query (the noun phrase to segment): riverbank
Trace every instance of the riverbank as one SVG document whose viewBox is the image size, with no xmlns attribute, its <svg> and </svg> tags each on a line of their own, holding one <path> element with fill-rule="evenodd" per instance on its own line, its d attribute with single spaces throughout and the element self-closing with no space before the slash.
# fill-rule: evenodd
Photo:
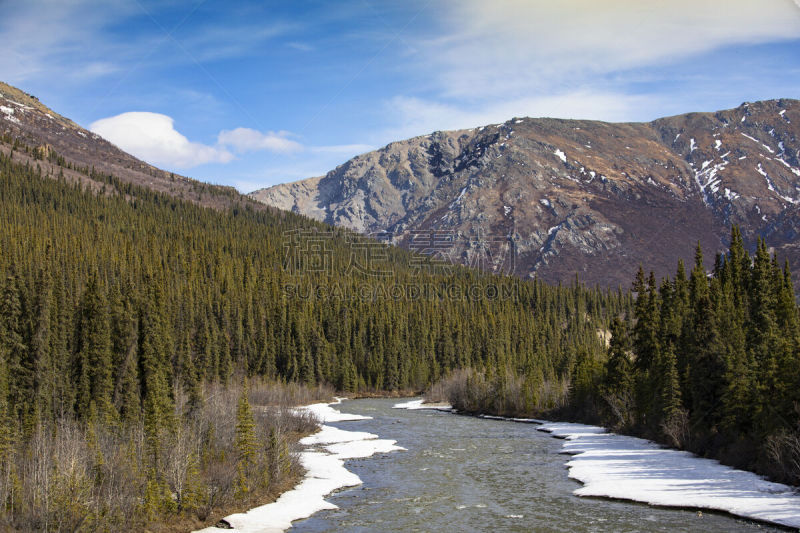
<svg viewBox="0 0 800 533">
<path fill-rule="evenodd" d="M 239 513 L 224 517 L 220 522 L 223 528 L 211 527 L 200 530 L 195 533 L 219 533 L 223 531 L 246 533 L 277 533 L 289 529 L 294 521 L 306 518 L 323 509 L 337 509 L 335 505 L 324 498 L 336 490 L 361 484 L 361 479 L 344 468 L 344 460 L 369 457 L 377 453 L 385 453 L 405 450 L 393 440 L 381 439 L 375 434 L 364 432 L 343 430 L 326 424 L 336 422 L 367 420 L 371 418 L 363 415 L 345 415 L 331 406 L 341 404 L 342 398 L 332 404 L 320 403 L 297 408 L 297 412 L 313 414 L 320 422 L 319 431 L 299 441 L 305 448 L 300 454 L 299 461 L 306 471 L 304 478 L 291 490 L 284 493 L 274 502 Z"/>
<path fill-rule="evenodd" d="M 648 440 L 611 433 L 601 427 L 581 424 L 552 422 L 529 418 L 511 418 L 488 415 L 476 415 L 480 418 L 537 424 L 537 429 L 564 440 L 561 453 L 573 456 L 566 464 L 570 477 L 583 484 L 572 492 L 577 496 L 590 496 L 633 501 L 657 506 L 720 511 L 752 520 L 793 528 L 800 528 L 800 496 L 795 489 L 789 486 L 768 481 L 753 473 L 725 466 L 714 460 L 699 457 L 689 452 L 670 449 Z M 421 399 L 395 404 L 398 409 L 430 409 L 459 413 L 441 404 L 426 406 Z"/>
</svg>

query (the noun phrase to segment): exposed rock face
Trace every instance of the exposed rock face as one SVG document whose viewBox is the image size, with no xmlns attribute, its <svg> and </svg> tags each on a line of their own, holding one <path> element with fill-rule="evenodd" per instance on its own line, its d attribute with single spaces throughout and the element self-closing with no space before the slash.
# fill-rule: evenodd
<svg viewBox="0 0 800 533">
<path fill-rule="evenodd" d="M 726 246 L 730 224 L 739 224 L 751 245 L 761 235 L 797 268 L 800 258 L 798 246 L 800 190 L 800 101 L 787 99 L 743 104 L 735 109 L 713 113 L 692 113 L 644 123 L 611 124 L 602 122 L 523 118 L 475 129 L 436 133 L 390 144 L 379 150 L 353 158 L 324 176 L 256 191 L 251 196 L 267 204 L 366 233 L 389 232 L 397 242 L 412 247 L 415 230 L 452 232 L 456 245 L 451 255 L 471 265 L 476 235 L 488 236 L 516 250 L 513 272 L 523 276 L 538 276 L 549 281 L 569 281 L 577 273 L 584 282 L 627 286 L 640 263 L 662 275 L 673 273 L 678 256 L 691 261 L 695 243 L 701 242 L 710 266 L 714 253 Z M 487 263 L 489 269 L 507 268 L 507 263 Z"/>
</svg>

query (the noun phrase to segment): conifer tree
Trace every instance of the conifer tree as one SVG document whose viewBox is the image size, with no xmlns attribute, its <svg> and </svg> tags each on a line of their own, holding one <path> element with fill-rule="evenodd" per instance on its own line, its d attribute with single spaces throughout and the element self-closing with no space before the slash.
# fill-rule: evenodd
<svg viewBox="0 0 800 533">
<path fill-rule="evenodd" d="M 611 336 L 608 353 L 608 358 L 605 368 L 605 376 L 602 393 L 617 424 L 624 427 L 630 425 L 632 421 L 633 379 L 633 369 L 629 354 L 630 350 L 630 343 L 626 325 L 616 316 L 611 325 Z"/>
<path fill-rule="evenodd" d="M 169 360 L 169 345 L 164 336 L 163 316 L 160 311 L 161 305 L 160 290 L 156 282 L 151 284 L 147 300 L 140 319 L 139 361 L 141 367 L 139 372 L 143 391 L 142 399 L 145 427 L 154 464 L 159 464 L 159 450 L 165 432 L 171 431 L 174 423 L 171 389 L 166 368 L 166 360 Z"/>
<path fill-rule="evenodd" d="M 622 322 L 619 317 L 615 317 L 612 323 L 610 332 L 611 336 L 609 347 L 609 351 L 608 360 L 606 364 L 606 376 L 605 381 L 606 387 L 609 392 L 618 392 L 624 390 L 629 390 L 632 384 L 632 367 L 629 355 L 630 345 L 626 326 Z"/>
<path fill-rule="evenodd" d="M 236 421 L 236 447 L 238 455 L 238 460 L 249 468 L 254 465 L 258 447 L 258 443 L 255 432 L 255 423 L 252 411 L 248 397 L 249 389 L 245 380 L 245 385 L 242 390 L 237 406 Z"/>
<path fill-rule="evenodd" d="M 656 286 L 654 274 L 651 272 L 646 284 L 644 278 L 644 273 L 640 266 L 634 286 L 637 297 L 635 311 L 635 323 L 633 331 L 633 347 L 636 354 L 635 368 L 642 373 L 650 369 L 658 357 L 660 348 L 659 343 L 660 311 L 660 301 Z"/>
<path fill-rule="evenodd" d="M 75 397 L 75 387 L 70 378 L 73 374 L 71 366 L 73 362 L 70 351 L 71 347 L 72 317 L 65 293 L 62 276 L 55 276 L 53 286 L 53 303 L 50 322 L 51 326 L 50 341 L 51 362 L 46 379 L 47 385 L 44 390 L 49 390 L 51 395 L 49 403 L 52 414 L 55 419 L 71 417 L 74 413 Z"/>
<path fill-rule="evenodd" d="M 778 363 L 777 354 L 778 350 L 777 319 L 775 312 L 776 302 L 772 262 L 764 241 L 759 238 L 750 281 L 750 326 L 748 334 L 752 356 L 758 372 L 757 381 L 759 385 L 758 392 L 760 414 L 759 419 L 770 428 L 774 422 L 774 398 L 777 392 L 778 374 Z"/>
<path fill-rule="evenodd" d="M 667 423 L 679 414 L 682 408 L 681 393 L 676 358 L 671 346 L 668 346 L 662 353 L 659 372 L 659 383 L 660 403 L 659 424 Z"/>
<path fill-rule="evenodd" d="M 46 420 L 52 419 L 52 400 L 54 383 L 50 379 L 52 375 L 51 370 L 53 364 L 51 350 L 52 287 L 49 271 L 42 269 L 37 276 L 35 295 L 35 304 L 30 342 L 31 358 L 33 365 L 34 388 L 36 395 L 34 410 L 37 418 L 42 417 Z"/>
<path fill-rule="evenodd" d="M 8 378 L 7 353 L 6 347 L 0 344 L 0 475 L 3 475 L 6 471 L 7 462 L 11 455 L 13 450 L 13 437 L 15 429 L 12 420 L 10 411 Z"/>
<path fill-rule="evenodd" d="M 80 378 L 76 410 L 80 416 L 88 417 L 90 404 L 94 402 L 100 416 L 109 419 L 116 418 L 116 412 L 112 402 L 113 384 L 111 342 L 108 307 L 96 274 L 92 274 L 88 282 L 82 300 L 79 318 L 78 349 L 79 374 Z"/>
<path fill-rule="evenodd" d="M 237 468 L 236 491 L 238 499 L 245 499 L 251 493 L 251 479 L 253 475 L 257 460 L 259 444 L 255 431 L 255 422 L 248 397 L 249 391 L 246 380 L 237 405 L 236 420 L 236 437 L 235 444 L 237 452 Z"/>
<path fill-rule="evenodd" d="M 749 429 L 754 407 L 752 396 L 755 385 L 752 362 L 747 353 L 745 329 L 745 310 L 739 307 L 746 301 L 735 284 L 741 284 L 744 278 L 737 272 L 737 260 L 733 259 L 742 251 L 737 252 L 734 248 L 742 244 L 732 242 L 731 251 L 725 264 L 726 275 L 721 281 L 719 304 L 717 309 L 720 331 L 724 332 L 721 338 L 724 354 L 724 387 L 722 391 L 720 411 L 723 430 L 735 433 L 743 433 Z"/>
<path fill-rule="evenodd" d="M 29 417 L 31 404 L 29 400 L 33 395 L 33 369 L 30 361 L 28 348 L 24 342 L 22 308 L 18 278 L 12 273 L 6 280 L 0 304 L 0 348 L 5 349 L 6 370 L 8 377 L 7 381 L 9 390 L 10 414 L 13 420 L 22 421 Z"/>
</svg>

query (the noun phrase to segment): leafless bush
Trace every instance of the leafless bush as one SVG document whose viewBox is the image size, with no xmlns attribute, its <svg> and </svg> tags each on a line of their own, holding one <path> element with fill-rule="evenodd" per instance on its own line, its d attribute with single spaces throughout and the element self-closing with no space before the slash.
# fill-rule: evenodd
<svg viewBox="0 0 800 533">
<path fill-rule="evenodd" d="M 202 451 L 202 434 L 194 430 L 193 424 L 181 424 L 166 442 L 162 453 L 163 461 L 163 470 L 164 476 L 179 505 L 185 501 L 185 493 L 190 480 L 191 469 L 198 466 L 199 461 Z"/>
<path fill-rule="evenodd" d="M 313 414 L 307 411 L 299 410 L 293 408 L 270 406 L 260 408 L 256 411 L 257 417 L 261 424 L 270 429 L 273 428 L 283 435 L 304 435 L 314 431 L 318 428 L 319 421 Z"/>
<path fill-rule="evenodd" d="M 484 408 L 487 400 L 488 386 L 484 375 L 471 369 L 458 369 L 436 384 L 436 396 L 447 401 L 458 410 L 466 412 L 479 412 Z M 426 399 L 432 398 L 426 394 Z"/>
<path fill-rule="evenodd" d="M 205 472 L 208 485 L 207 499 L 202 506 L 201 516 L 205 517 L 214 509 L 226 505 L 233 500 L 234 486 L 236 475 L 236 466 L 233 460 L 226 461 L 215 461 L 209 464 Z"/>
<path fill-rule="evenodd" d="M 561 381 L 531 381 L 510 372 L 489 378 L 484 373 L 469 369 L 461 369 L 454 372 L 433 386 L 425 395 L 427 401 L 447 401 L 458 410 L 471 413 L 486 413 L 509 416 L 531 416 L 565 405 L 569 391 L 569 383 Z"/>
<path fill-rule="evenodd" d="M 626 389 L 620 391 L 604 393 L 602 398 L 613 422 L 608 425 L 615 429 L 620 429 L 630 427 L 633 422 L 633 416 L 635 403 L 633 394 L 630 390 Z M 674 425 L 679 421 L 675 419 L 669 422 L 669 428 L 666 427 L 667 423 L 666 420 L 662 429 L 666 435 L 668 430 L 674 433 L 678 428 Z"/>
<path fill-rule="evenodd" d="M 567 405 L 569 396 L 570 382 L 568 378 L 559 380 L 544 380 L 539 384 L 538 389 L 536 409 L 539 412 L 555 409 L 560 409 Z"/>
<path fill-rule="evenodd" d="M 285 384 L 281 383 L 258 381 L 251 381 L 249 399 L 253 405 L 290 407 L 309 404 L 322 401 L 331 401 L 335 393 L 334 389 L 327 385 L 318 385 L 314 387 L 309 387 L 301 384 L 293 383 Z"/>
<path fill-rule="evenodd" d="M 667 438 L 670 445 L 676 448 L 683 449 L 690 440 L 690 426 L 687 410 L 680 409 L 662 422 L 661 429 L 663 433 Z"/>
<path fill-rule="evenodd" d="M 774 473 L 777 478 L 794 485 L 800 484 L 800 435 L 797 431 L 791 432 L 784 430 L 777 434 L 769 436 L 764 443 L 767 458 L 771 463 L 770 468 Z"/>
<path fill-rule="evenodd" d="M 449 390 L 448 386 L 451 381 L 448 379 L 438 381 L 434 384 L 425 392 L 424 397 L 425 401 L 431 403 L 449 402 L 449 395 L 448 397 Z"/>
</svg>

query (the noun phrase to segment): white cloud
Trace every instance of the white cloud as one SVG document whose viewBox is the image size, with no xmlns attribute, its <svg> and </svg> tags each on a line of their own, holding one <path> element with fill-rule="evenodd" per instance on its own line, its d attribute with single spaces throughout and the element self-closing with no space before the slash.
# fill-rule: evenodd
<svg viewBox="0 0 800 533">
<path fill-rule="evenodd" d="M 265 44 L 275 37 L 291 32 L 295 28 L 289 24 L 266 21 L 260 21 L 256 23 L 250 22 L 231 25 L 221 25 L 217 23 L 201 27 L 194 31 L 184 34 L 180 32 L 176 38 L 182 48 L 184 48 L 191 54 L 191 58 L 183 57 L 184 60 L 190 59 L 202 62 L 215 61 L 239 57 L 258 52 Z"/>
<path fill-rule="evenodd" d="M 128 112 L 112 117 L 106 118 L 93 122 L 90 127 L 91 131 L 103 137 L 125 151 L 152 164 L 172 168 L 189 168 L 212 162 L 227 163 L 235 157 L 223 147 L 210 146 L 190 141 L 175 129 L 173 119 L 166 115 L 148 112 Z"/>
<path fill-rule="evenodd" d="M 303 52 L 311 52 L 316 50 L 316 48 L 308 43 L 294 41 L 286 43 L 287 47 Z"/>
<path fill-rule="evenodd" d="M 428 66 L 444 96 L 466 99 L 502 95 L 552 94 L 595 81 L 598 76 L 627 69 L 658 65 L 730 45 L 754 44 L 800 38 L 800 11 L 788 0 L 673 0 L 666 2 L 631 0 L 562 0 L 555 2 L 520 0 L 451 0 L 444 37 L 425 42 L 423 57 L 429 58 Z"/>
<path fill-rule="evenodd" d="M 258 152 L 269 154 L 262 157 L 280 157 L 287 158 L 281 163 L 271 160 L 274 171 L 266 175 L 253 176 L 241 179 L 236 186 L 241 190 L 255 183 L 261 184 L 279 177 L 286 179 L 296 179 L 324 173 L 353 156 L 371 150 L 371 146 L 362 144 L 306 146 L 289 138 L 292 134 L 285 131 L 263 133 L 253 129 L 242 127 L 219 132 L 215 146 L 192 141 L 175 129 L 173 119 L 166 115 L 149 112 L 127 112 L 119 115 L 98 120 L 91 124 L 90 129 L 127 152 L 149 163 L 169 169 L 188 169 L 210 163 L 228 163 L 236 159 L 235 154 Z"/>
<path fill-rule="evenodd" d="M 0 55 L 0 68 L 4 81 L 18 84 L 49 83 L 56 79 L 62 82 L 79 85 L 94 82 L 99 78 L 111 75 L 123 75 L 144 66 L 149 62 L 164 61 L 163 57 L 171 57 L 176 54 L 152 54 L 168 40 L 157 27 L 148 33 L 138 35 L 121 33 L 119 29 L 127 24 L 130 18 L 144 16 L 143 5 L 153 2 L 132 2 L 124 0 L 34 0 L 25 2 L 0 2 L 3 9 L 0 19 L 0 40 L 3 44 L 4 53 Z"/>
<path fill-rule="evenodd" d="M 224 146 L 230 147 L 239 153 L 255 151 L 267 151 L 279 153 L 289 153 L 301 151 L 303 147 L 301 144 L 288 138 L 289 132 L 284 131 L 263 133 L 253 129 L 241 127 L 232 130 L 224 130 L 219 133 L 218 138 L 218 144 Z"/>
</svg>

